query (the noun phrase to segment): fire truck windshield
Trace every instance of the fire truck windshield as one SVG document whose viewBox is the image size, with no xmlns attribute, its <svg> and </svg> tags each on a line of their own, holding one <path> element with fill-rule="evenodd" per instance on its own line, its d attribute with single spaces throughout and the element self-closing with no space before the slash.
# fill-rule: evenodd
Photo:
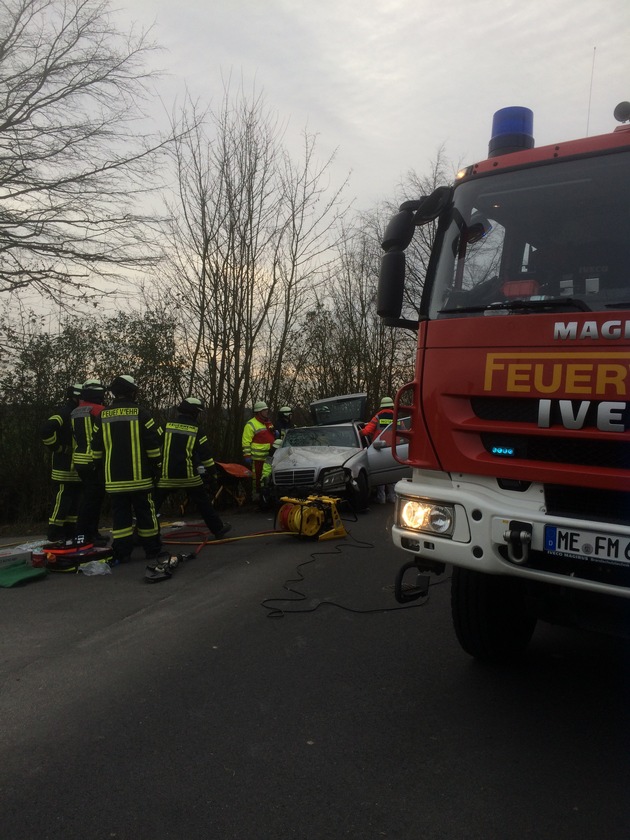
<svg viewBox="0 0 630 840">
<path fill-rule="evenodd" d="M 435 275 L 425 287 L 424 309 L 431 318 L 471 317 L 476 314 L 533 313 L 556 309 L 596 311 L 618 308 L 630 301 L 630 203 L 627 184 L 630 153 L 626 152 L 546 164 L 471 179 L 456 186 L 451 214 L 443 234 Z"/>
</svg>

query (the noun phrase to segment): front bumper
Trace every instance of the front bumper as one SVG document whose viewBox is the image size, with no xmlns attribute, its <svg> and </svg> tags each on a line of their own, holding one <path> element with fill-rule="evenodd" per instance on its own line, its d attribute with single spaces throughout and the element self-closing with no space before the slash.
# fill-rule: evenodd
<svg viewBox="0 0 630 840">
<path fill-rule="evenodd" d="M 569 587 L 630 598 L 630 563 L 616 567 L 587 560 L 580 562 L 568 559 L 551 557 L 545 551 L 545 526 L 597 532 L 605 531 L 613 536 L 629 538 L 630 528 L 620 524 L 552 516 L 546 513 L 543 485 L 532 483 L 526 490 L 510 491 L 501 489 L 495 479 L 477 476 L 416 471 L 413 479 L 399 482 L 396 486 L 397 499 L 395 521 L 392 531 L 393 543 L 410 554 L 424 558 L 434 564 L 446 563 L 492 574 L 513 575 Z M 453 510 L 454 524 L 450 537 L 403 526 L 401 513 L 406 500 L 419 498 L 449 506 Z M 525 559 L 516 551 L 505 535 L 515 531 L 529 532 Z"/>
</svg>

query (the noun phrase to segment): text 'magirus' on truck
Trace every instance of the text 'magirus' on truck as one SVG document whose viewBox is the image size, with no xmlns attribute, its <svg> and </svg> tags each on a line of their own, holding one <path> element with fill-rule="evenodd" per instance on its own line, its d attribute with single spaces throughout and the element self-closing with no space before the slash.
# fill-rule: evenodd
<svg viewBox="0 0 630 840">
<path fill-rule="evenodd" d="M 534 148 L 532 111 L 525 108 L 505 108 L 495 114 L 488 158 L 459 172 L 455 184 L 403 205 L 386 228 L 377 306 L 379 314 L 388 325 L 418 329 L 415 378 L 398 392 L 395 406 L 411 405 L 411 429 L 399 433 L 408 439 L 412 479 L 398 483 L 393 542 L 411 555 L 397 578 L 396 595 L 401 602 L 414 596 L 402 582 L 408 568 L 439 573 L 452 564 L 451 601 L 454 626 L 462 648 L 477 658 L 503 661 L 524 650 L 539 619 L 621 633 L 630 626 L 630 105 L 625 101 L 614 110 L 619 125 L 612 133 Z M 418 226 L 437 220 L 437 228 L 423 288 L 412 317 L 403 317 L 406 250 Z"/>
</svg>

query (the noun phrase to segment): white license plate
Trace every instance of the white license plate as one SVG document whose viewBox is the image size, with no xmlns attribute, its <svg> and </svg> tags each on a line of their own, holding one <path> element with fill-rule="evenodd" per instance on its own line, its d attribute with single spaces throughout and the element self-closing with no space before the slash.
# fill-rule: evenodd
<svg viewBox="0 0 630 840">
<path fill-rule="evenodd" d="M 630 565 L 630 538 L 602 533 L 561 528 L 554 526 L 545 526 L 545 551 L 552 555 L 575 559 L 589 560 L 619 565 Z"/>
</svg>

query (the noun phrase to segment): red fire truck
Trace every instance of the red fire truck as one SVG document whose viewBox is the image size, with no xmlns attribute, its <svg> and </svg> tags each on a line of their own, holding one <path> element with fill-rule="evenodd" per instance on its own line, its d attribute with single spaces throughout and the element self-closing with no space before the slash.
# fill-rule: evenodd
<svg viewBox="0 0 630 840">
<path fill-rule="evenodd" d="M 411 555 L 396 579 L 396 597 L 403 603 L 426 591 L 426 573 L 410 586 L 415 572 L 441 573 L 452 566 L 451 601 L 454 627 L 461 646 L 475 658 L 504 661 L 525 650 L 538 619 L 629 635 L 630 627 L 630 103 L 621 103 L 614 112 L 621 125 L 609 134 L 534 148 L 532 114 L 528 108 L 505 108 L 495 114 L 488 159 L 461 170 L 454 185 L 402 205 L 385 230 L 377 307 L 385 324 L 418 330 L 415 378 L 398 392 L 395 407 L 411 406 L 411 428 L 398 433 L 408 440 L 412 479 L 398 482 L 393 542 Z M 437 222 L 433 247 L 421 293 L 408 315 L 410 287 L 405 288 L 405 253 L 417 226 Z"/>
</svg>

